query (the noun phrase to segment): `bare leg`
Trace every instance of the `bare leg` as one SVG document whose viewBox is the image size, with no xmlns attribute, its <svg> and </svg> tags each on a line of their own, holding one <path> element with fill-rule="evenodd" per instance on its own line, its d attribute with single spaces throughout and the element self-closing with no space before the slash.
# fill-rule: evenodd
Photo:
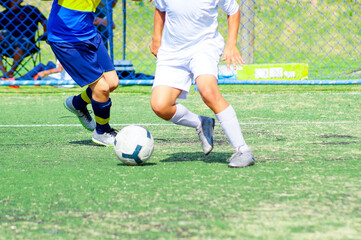
<svg viewBox="0 0 361 240">
<path fill-rule="evenodd" d="M 88 86 L 91 88 L 92 92 L 92 97 L 95 101 L 102 102 L 107 102 L 109 99 L 110 92 L 114 91 L 119 85 L 119 79 L 115 71 L 111 71 L 103 74 L 103 76 L 96 82 Z"/>
<path fill-rule="evenodd" d="M 116 75 L 115 71 L 113 71 L 104 74 L 98 81 L 88 86 L 92 89 L 92 97 L 91 102 L 93 110 L 95 117 L 96 127 L 93 133 L 92 141 L 98 144 L 106 146 L 114 146 L 114 142 L 116 134 L 116 131 L 110 127 L 109 123 L 110 119 L 110 111 L 112 103 L 110 97 L 110 92 L 116 89 L 119 83 L 119 79 Z"/>
<path fill-rule="evenodd" d="M 104 76 L 106 82 L 108 83 L 110 92 L 113 92 L 119 85 L 119 79 L 117 75 L 116 71 L 112 71 L 108 72 L 105 72 L 103 76 Z"/>
<path fill-rule="evenodd" d="M 183 91 L 167 86 L 158 86 L 153 89 L 150 102 L 152 108 L 156 115 L 165 120 L 169 120 L 173 117 L 176 112 L 176 103 L 175 105 L 176 100 L 181 93 Z"/>
<path fill-rule="evenodd" d="M 210 109 L 215 113 L 216 117 L 229 140 L 236 151 L 245 151 L 249 149 L 243 137 L 239 122 L 236 114 L 233 108 L 224 98 L 221 94 L 219 90 L 216 78 L 212 75 L 203 75 L 197 78 L 197 84 L 198 88 L 203 100 Z"/>
<path fill-rule="evenodd" d="M 229 106 L 229 104 L 224 98 L 219 90 L 216 77 L 212 75 L 200 75 L 196 80 L 197 86 L 202 99 L 207 106 L 216 114 L 221 112 Z"/>
</svg>

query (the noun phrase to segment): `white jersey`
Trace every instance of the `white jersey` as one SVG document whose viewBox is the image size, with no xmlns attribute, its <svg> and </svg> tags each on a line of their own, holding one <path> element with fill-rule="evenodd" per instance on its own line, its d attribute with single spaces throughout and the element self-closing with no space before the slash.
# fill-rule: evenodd
<svg viewBox="0 0 361 240">
<path fill-rule="evenodd" d="M 158 10 L 162 12 L 166 12 L 165 22 L 163 32 L 161 46 L 157 55 L 158 61 L 167 61 L 169 63 L 173 62 L 177 64 L 188 58 L 197 50 L 206 47 L 213 46 L 214 51 L 218 51 L 222 53 L 224 46 L 224 39 L 217 30 L 218 24 L 218 7 L 222 9 L 227 15 L 233 15 L 239 10 L 239 6 L 235 0 L 155 0 L 155 5 Z"/>
</svg>

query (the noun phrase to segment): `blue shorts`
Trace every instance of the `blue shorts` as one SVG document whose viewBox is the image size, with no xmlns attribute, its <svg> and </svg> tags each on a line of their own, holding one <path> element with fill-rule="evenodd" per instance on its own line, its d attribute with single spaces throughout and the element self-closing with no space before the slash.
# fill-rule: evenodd
<svg viewBox="0 0 361 240">
<path fill-rule="evenodd" d="M 98 35 L 91 39 L 85 41 L 75 42 L 49 42 L 49 46 L 50 45 L 55 55 L 64 68 L 66 72 L 70 75 L 75 82 L 82 87 L 93 83 L 100 79 L 104 72 L 109 72 L 115 70 L 106 48 L 105 48 L 101 37 L 98 33 Z"/>
</svg>

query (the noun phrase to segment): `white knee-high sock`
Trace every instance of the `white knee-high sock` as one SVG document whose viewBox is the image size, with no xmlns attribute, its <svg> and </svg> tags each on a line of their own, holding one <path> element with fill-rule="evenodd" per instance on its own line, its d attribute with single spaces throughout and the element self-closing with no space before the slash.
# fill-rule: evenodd
<svg viewBox="0 0 361 240">
<path fill-rule="evenodd" d="M 187 127 L 197 128 L 201 123 L 199 116 L 190 111 L 184 106 L 182 104 L 176 103 L 176 112 L 172 118 L 169 121 L 174 123 L 178 125 L 189 126 Z"/>
<path fill-rule="evenodd" d="M 241 131 L 240 125 L 235 112 L 232 106 L 231 105 L 226 108 L 226 109 L 219 113 L 215 115 L 221 126 L 224 132 L 232 145 L 235 149 L 236 151 L 240 151 L 243 152 L 249 149 L 248 145 L 245 142 L 243 135 Z"/>
</svg>

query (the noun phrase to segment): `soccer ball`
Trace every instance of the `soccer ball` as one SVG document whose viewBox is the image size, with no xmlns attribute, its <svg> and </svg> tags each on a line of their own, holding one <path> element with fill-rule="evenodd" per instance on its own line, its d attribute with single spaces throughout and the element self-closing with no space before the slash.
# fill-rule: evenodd
<svg viewBox="0 0 361 240">
<path fill-rule="evenodd" d="M 152 136 L 148 130 L 143 127 L 136 125 L 132 125 L 125 127 L 116 135 L 114 147 L 115 153 L 119 160 L 128 165 L 141 165 L 150 158 L 153 152 L 154 148 L 154 140 Z"/>
</svg>

